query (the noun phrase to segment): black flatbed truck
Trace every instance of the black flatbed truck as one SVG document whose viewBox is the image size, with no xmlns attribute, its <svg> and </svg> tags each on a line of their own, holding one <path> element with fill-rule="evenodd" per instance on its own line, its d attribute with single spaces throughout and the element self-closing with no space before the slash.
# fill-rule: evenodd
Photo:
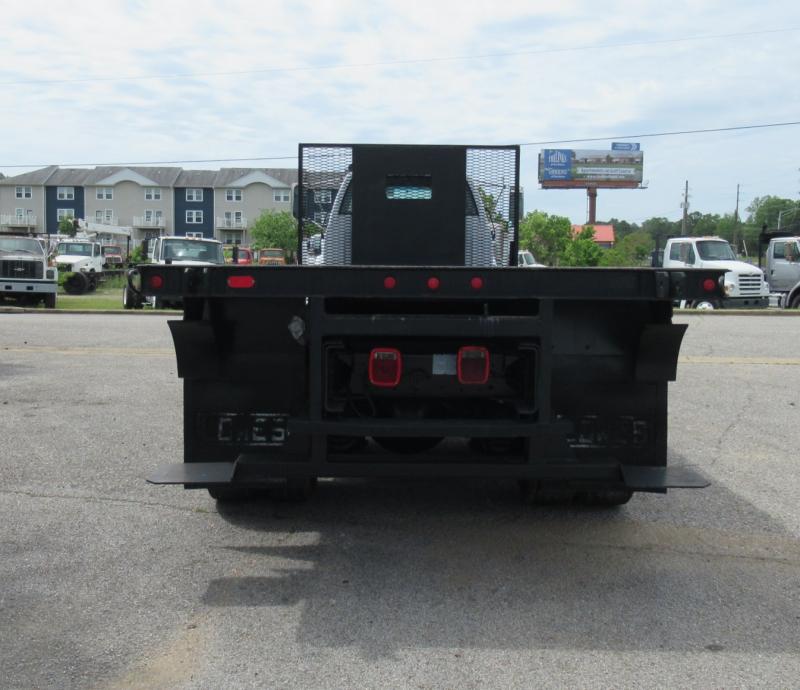
<svg viewBox="0 0 800 690">
<path fill-rule="evenodd" d="M 147 481 L 206 489 L 217 499 L 229 499 L 275 485 L 303 495 L 318 477 L 502 477 L 519 479 L 533 500 L 580 498 L 600 506 L 625 503 L 634 491 L 663 492 L 670 488 L 701 488 L 708 483 L 688 467 L 667 467 L 667 384 L 675 378 L 680 345 L 686 326 L 672 323 L 672 301 L 721 293 L 718 270 L 516 268 L 518 148 L 479 146 L 478 155 L 511 152 L 512 176 L 494 187 L 492 229 L 494 252 L 499 246 L 503 261 L 464 266 L 464 180 L 480 180 L 480 196 L 491 194 L 491 165 L 469 170 L 472 147 L 300 145 L 299 204 L 301 256 L 304 219 L 311 216 L 313 185 L 339 185 L 332 215 L 350 195 L 351 265 L 190 267 L 141 265 L 130 274 L 131 286 L 148 295 L 184 301 L 184 319 L 169 321 L 184 389 L 184 462 L 159 467 Z M 402 257 L 402 266 L 387 263 L 387 253 Z M 330 161 L 346 148 L 345 166 Z M 314 166 L 314 155 L 322 149 L 322 164 Z M 334 183 L 321 173 L 335 169 Z"/>
</svg>

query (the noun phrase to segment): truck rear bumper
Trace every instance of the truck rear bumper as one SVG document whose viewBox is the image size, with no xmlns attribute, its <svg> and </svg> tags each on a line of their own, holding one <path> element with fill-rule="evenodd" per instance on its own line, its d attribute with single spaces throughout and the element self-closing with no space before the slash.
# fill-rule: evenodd
<svg viewBox="0 0 800 690">
<path fill-rule="evenodd" d="M 443 477 L 484 477 L 555 481 L 583 487 L 623 487 L 635 491 L 662 492 L 671 488 L 706 488 L 710 482 L 690 467 L 639 466 L 615 464 L 523 464 L 512 462 L 505 463 L 501 457 L 493 464 L 426 462 L 425 456 L 415 456 L 412 463 L 407 457 L 389 458 L 383 463 L 367 463 L 353 462 L 353 456 L 331 457 L 329 462 L 319 465 L 308 462 L 273 462 L 262 456 L 242 454 L 235 462 L 208 462 L 167 464 L 156 469 L 146 480 L 152 484 L 182 484 L 187 488 L 206 488 L 212 486 L 224 486 L 250 488 L 265 486 L 292 476 L 359 477 L 400 477 L 404 476 Z"/>
<path fill-rule="evenodd" d="M 57 283 L 53 281 L 0 279 L 0 294 L 6 294 L 10 293 L 17 294 L 55 294 L 57 290 Z"/>
</svg>

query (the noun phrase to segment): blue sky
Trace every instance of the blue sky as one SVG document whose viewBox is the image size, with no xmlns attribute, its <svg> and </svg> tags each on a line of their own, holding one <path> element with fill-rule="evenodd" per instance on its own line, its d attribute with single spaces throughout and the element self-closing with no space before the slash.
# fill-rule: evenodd
<svg viewBox="0 0 800 690">
<path fill-rule="evenodd" d="M 256 2 L 180 1 L 74 2 L 55 13 L 50 2 L 4 3 L 0 71 L 5 97 L 0 104 L 0 170 L 8 175 L 24 171 L 6 166 L 21 164 L 105 163 L 295 155 L 299 141 L 500 144 L 722 127 L 800 120 L 800 4 L 788 1 L 744 2 L 527 2 L 510 0 L 496 6 L 483 2 Z M 642 139 L 647 190 L 600 191 L 597 215 L 639 221 L 654 215 L 679 218 L 684 181 L 689 179 L 691 210 L 720 213 L 734 210 L 737 183 L 741 185 L 741 208 L 764 193 L 796 198 L 800 192 L 800 126 L 769 129 Z M 522 173 L 527 206 L 585 221 L 587 204 L 583 191 L 540 191 L 536 178 L 537 145 L 523 148 Z M 253 162 L 253 166 L 293 166 L 293 160 Z M 575 147 L 607 149 L 612 137 Z M 194 77 L 163 78 L 176 72 Z"/>
</svg>

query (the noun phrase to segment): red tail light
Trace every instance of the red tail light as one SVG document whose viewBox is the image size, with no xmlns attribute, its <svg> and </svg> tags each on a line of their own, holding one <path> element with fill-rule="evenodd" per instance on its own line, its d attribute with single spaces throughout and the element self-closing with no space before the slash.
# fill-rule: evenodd
<svg viewBox="0 0 800 690">
<path fill-rule="evenodd" d="M 232 275 L 227 278 L 227 283 L 230 288 L 241 289 L 248 289 L 254 287 L 255 283 L 255 279 L 249 275 Z"/>
<path fill-rule="evenodd" d="M 710 278 L 708 278 L 703 281 L 703 289 L 707 292 L 714 292 L 717 287 L 717 282 Z"/>
<path fill-rule="evenodd" d="M 487 383 L 489 377 L 490 367 L 490 357 L 487 348 L 476 346 L 464 346 L 459 349 L 457 359 L 457 373 L 459 382 L 463 384 L 478 385 Z"/>
<path fill-rule="evenodd" d="M 150 276 L 148 280 L 148 284 L 151 289 L 157 290 L 162 288 L 164 283 L 163 276 L 156 274 Z"/>
<path fill-rule="evenodd" d="M 375 348 L 370 352 L 369 361 L 369 380 L 372 385 L 380 387 L 394 387 L 398 385 L 400 381 L 402 373 L 402 356 L 398 349 L 391 348 Z"/>
</svg>

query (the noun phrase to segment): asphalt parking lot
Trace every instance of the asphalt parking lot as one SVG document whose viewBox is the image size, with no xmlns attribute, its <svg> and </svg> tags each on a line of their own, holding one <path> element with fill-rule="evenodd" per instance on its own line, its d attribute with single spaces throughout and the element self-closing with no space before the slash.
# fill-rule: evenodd
<svg viewBox="0 0 800 690">
<path fill-rule="evenodd" d="M 670 461 L 695 465 L 713 484 L 707 490 L 637 496 L 621 510 L 524 507 L 511 484 L 494 481 L 324 481 L 310 504 L 257 502 L 220 510 L 205 492 L 148 486 L 142 479 L 153 466 L 182 457 L 180 386 L 164 315 L 0 314 L 0 664 L 4 688 L 439 687 L 794 687 L 800 674 L 800 316 L 678 315 L 689 324 L 676 383 L 671 385 Z"/>
</svg>

